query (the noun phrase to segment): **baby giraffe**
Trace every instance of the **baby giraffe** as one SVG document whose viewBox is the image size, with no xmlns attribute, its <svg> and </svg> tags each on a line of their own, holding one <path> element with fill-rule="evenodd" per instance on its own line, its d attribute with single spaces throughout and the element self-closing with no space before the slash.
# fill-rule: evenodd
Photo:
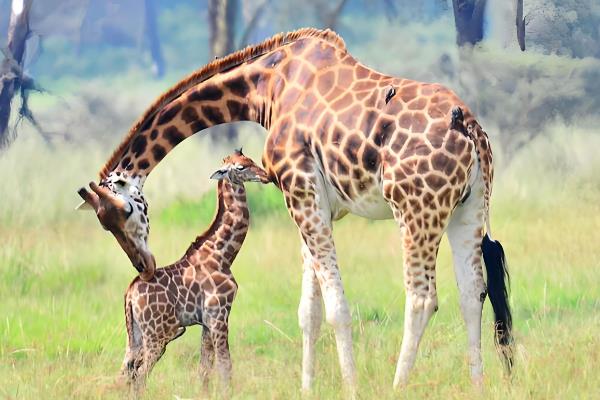
<svg viewBox="0 0 600 400">
<path fill-rule="evenodd" d="M 200 366 L 200 375 L 206 387 L 214 362 L 223 385 L 229 385 L 231 373 L 231 362 L 228 344 L 228 317 L 238 288 L 231 271 L 231 266 L 245 238 L 249 225 L 249 214 L 246 201 L 245 182 L 269 183 L 268 174 L 237 149 L 233 154 L 225 158 L 222 167 L 210 177 L 219 181 L 217 192 L 218 197 L 216 214 L 209 228 L 194 241 L 180 260 L 169 266 L 156 270 L 154 275 L 148 282 L 135 277 L 125 293 L 125 312 L 127 331 L 127 346 L 122 372 L 136 392 L 143 388 L 146 378 L 165 350 L 167 344 L 183 334 L 187 325 L 203 325 L 203 331 Z"/>
</svg>

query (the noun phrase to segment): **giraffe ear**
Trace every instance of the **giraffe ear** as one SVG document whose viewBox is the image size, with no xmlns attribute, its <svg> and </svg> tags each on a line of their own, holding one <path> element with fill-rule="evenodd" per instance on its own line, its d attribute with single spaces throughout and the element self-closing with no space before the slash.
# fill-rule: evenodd
<svg viewBox="0 0 600 400">
<path fill-rule="evenodd" d="M 225 178 L 229 178 L 228 173 L 229 171 L 225 167 L 214 172 L 210 177 L 210 179 L 221 180 Z"/>
<path fill-rule="evenodd" d="M 88 203 L 86 201 L 82 201 L 80 204 L 75 207 L 75 210 L 80 210 L 78 211 L 85 210 L 94 210 L 92 206 Z"/>
<path fill-rule="evenodd" d="M 78 193 L 84 201 L 75 208 L 78 210 L 82 210 L 89 209 L 93 210 L 97 212 L 99 207 L 99 200 L 98 196 L 94 193 L 88 191 L 84 188 L 79 188 Z"/>
</svg>

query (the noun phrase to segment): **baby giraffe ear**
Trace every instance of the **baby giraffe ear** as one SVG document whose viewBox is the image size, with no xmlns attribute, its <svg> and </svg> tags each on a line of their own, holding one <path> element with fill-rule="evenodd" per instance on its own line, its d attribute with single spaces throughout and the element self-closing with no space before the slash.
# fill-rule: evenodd
<svg viewBox="0 0 600 400">
<path fill-rule="evenodd" d="M 228 178 L 228 170 L 224 168 L 223 168 L 214 172 L 210 177 L 210 179 L 220 180 L 226 178 Z"/>
<path fill-rule="evenodd" d="M 80 204 L 75 207 L 75 210 L 93 210 L 93 208 L 90 204 L 85 201 L 82 201 Z"/>
<path fill-rule="evenodd" d="M 84 201 L 77 206 L 75 210 L 84 210 L 88 209 L 92 210 L 97 211 L 99 207 L 99 200 L 98 196 L 94 193 L 88 191 L 84 188 L 79 188 L 78 193 Z"/>
</svg>

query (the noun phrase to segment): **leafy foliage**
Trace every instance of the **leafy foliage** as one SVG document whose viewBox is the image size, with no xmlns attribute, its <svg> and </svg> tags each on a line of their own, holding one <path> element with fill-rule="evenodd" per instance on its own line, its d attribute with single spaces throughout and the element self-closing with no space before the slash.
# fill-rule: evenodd
<svg viewBox="0 0 600 400">
<path fill-rule="evenodd" d="M 600 23 L 600 3 L 595 0 L 535 0 L 524 2 L 528 10 L 527 21 L 528 40 L 544 52 L 580 58 L 587 57 L 600 57 L 600 31 L 598 27 Z"/>
</svg>

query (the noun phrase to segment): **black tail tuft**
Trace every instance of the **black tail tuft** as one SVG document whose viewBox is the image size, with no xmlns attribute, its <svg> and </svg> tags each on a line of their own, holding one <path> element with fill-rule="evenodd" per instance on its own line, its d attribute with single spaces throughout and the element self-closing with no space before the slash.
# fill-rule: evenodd
<svg viewBox="0 0 600 400">
<path fill-rule="evenodd" d="M 504 251 L 501 245 L 498 241 L 492 241 L 486 233 L 482 241 L 481 247 L 484 261 L 487 273 L 487 281 L 488 293 L 495 315 L 495 341 L 503 357 L 506 368 L 509 374 L 513 366 L 512 345 L 513 340 L 512 335 L 512 317 L 508 297 L 508 292 L 510 279 L 506 265 Z"/>
</svg>

